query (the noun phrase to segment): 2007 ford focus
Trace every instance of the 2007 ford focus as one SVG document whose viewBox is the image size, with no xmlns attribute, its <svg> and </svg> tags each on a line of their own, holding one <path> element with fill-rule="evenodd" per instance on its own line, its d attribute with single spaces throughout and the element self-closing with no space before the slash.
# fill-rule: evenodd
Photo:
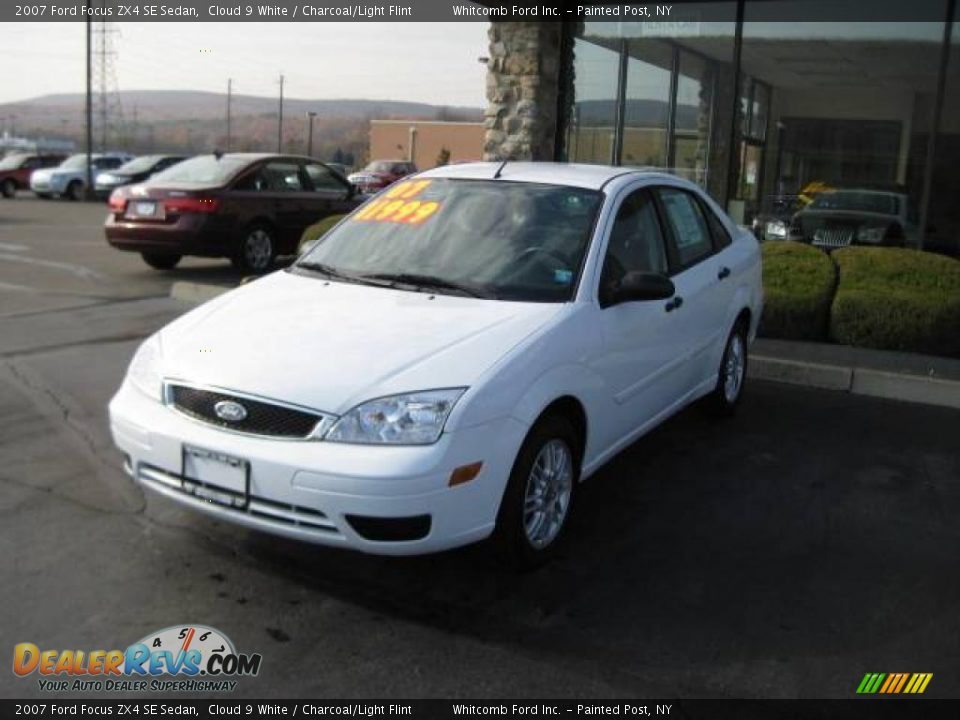
<svg viewBox="0 0 960 720">
<path fill-rule="evenodd" d="M 669 175 L 618 168 L 530 163 L 480 164 L 443 167 L 398 182 L 353 212 L 292 266 L 221 296 L 174 321 L 140 346 L 110 407 L 112 434 L 135 481 L 184 505 L 251 528 L 317 543 L 383 554 L 423 554 L 492 537 L 511 559 L 530 566 L 548 558 L 562 537 L 581 481 L 658 423 L 699 398 L 722 413 L 732 411 L 743 393 L 748 349 L 762 310 L 761 266 L 757 240 L 735 225 L 696 185 Z"/>
</svg>

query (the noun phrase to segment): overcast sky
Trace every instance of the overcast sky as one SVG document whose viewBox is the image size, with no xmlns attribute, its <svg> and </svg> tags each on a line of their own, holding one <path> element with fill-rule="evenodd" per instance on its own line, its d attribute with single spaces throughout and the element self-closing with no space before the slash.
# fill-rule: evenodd
<svg viewBox="0 0 960 720">
<path fill-rule="evenodd" d="M 225 92 L 227 78 L 233 78 L 235 93 L 271 96 L 277 94 L 279 73 L 285 74 L 285 96 L 304 99 L 351 98 L 417 101 L 446 105 L 483 106 L 485 68 L 477 59 L 487 54 L 487 22 L 423 23 L 318 22 L 314 23 L 113 23 L 117 83 L 120 90 L 181 89 Z M 0 103 L 57 93 L 84 91 L 84 23 L 0 23 Z"/>
</svg>

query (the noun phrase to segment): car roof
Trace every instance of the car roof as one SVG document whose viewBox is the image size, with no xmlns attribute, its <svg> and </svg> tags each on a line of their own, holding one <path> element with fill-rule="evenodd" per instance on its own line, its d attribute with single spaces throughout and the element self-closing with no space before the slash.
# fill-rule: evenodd
<svg viewBox="0 0 960 720">
<path fill-rule="evenodd" d="M 679 180 L 676 176 L 660 171 L 645 168 L 549 162 L 521 162 L 509 161 L 505 163 L 495 162 L 469 163 L 443 166 L 420 173 L 419 177 L 451 178 L 458 179 L 492 179 L 500 167 L 499 179 L 508 181 L 538 183 L 571 186 L 598 190 L 615 178 L 631 176 L 668 179 L 672 182 Z"/>
</svg>

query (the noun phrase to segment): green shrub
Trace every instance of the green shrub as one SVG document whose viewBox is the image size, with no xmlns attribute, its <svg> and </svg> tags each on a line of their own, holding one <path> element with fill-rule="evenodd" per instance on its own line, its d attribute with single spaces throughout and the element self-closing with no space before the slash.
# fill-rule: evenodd
<svg viewBox="0 0 960 720">
<path fill-rule="evenodd" d="M 764 307 L 759 333 L 766 337 L 806 340 L 822 340 L 826 338 L 830 308 L 836 283 L 836 272 L 833 264 L 826 254 L 811 246 L 796 242 L 770 242 L 762 244 L 763 264 Z"/>
<path fill-rule="evenodd" d="M 855 346 L 956 356 L 960 356 L 960 261 L 944 256 L 907 249 L 851 247 L 836 251 L 832 254 L 839 270 L 839 287 L 831 309 L 830 338 L 836 342 Z"/>
<path fill-rule="evenodd" d="M 300 239 L 299 248 L 302 251 L 303 246 L 307 243 L 320 238 L 324 235 L 346 216 L 343 214 L 329 216 L 305 229 Z"/>
</svg>

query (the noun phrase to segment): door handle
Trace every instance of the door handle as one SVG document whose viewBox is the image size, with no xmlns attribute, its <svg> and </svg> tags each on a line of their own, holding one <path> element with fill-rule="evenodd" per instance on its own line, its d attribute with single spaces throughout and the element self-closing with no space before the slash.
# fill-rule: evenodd
<svg viewBox="0 0 960 720">
<path fill-rule="evenodd" d="M 679 296 L 676 296 L 665 305 L 665 311 L 670 312 L 682 306 L 683 302 L 683 298 Z"/>
<path fill-rule="evenodd" d="M 731 274 L 731 271 L 729 267 L 724 266 L 719 270 L 718 275 L 718 280 L 723 280 Z"/>
</svg>

